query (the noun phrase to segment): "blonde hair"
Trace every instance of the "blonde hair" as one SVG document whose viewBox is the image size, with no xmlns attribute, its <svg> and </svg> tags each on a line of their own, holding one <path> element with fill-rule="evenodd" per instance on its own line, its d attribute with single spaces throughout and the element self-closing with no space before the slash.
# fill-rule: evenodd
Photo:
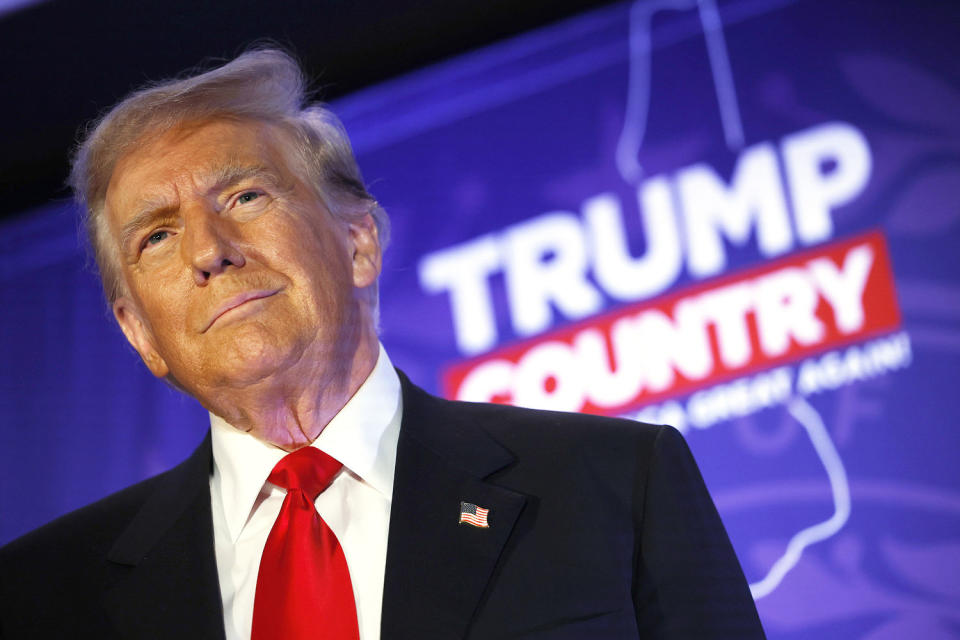
<svg viewBox="0 0 960 640">
<path fill-rule="evenodd" d="M 225 117 L 255 120 L 276 125 L 289 134 L 292 142 L 289 150 L 308 174 L 304 177 L 315 189 L 322 202 L 332 214 L 346 221 L 354 221 L 369 213 L 375 222 L 381 247 L 385 249 L 389 239 L 390 224 L 386 213 L 365 187 L 346 132 L 336 115 L 319 103 L 307 103 L 305 79 L 298 64 L 290 55 L 275 49 L 250 50 L 222 66 L 206 72 L 152 84 L 130 95 L 91 125 L 74 155 L 69 183 L 84 212 L 84 226 L 99 269 L 106 297 L 111 304 L 123 293 L 123 286 L 103 219 L 103 213 L 107 188 L 117 162 L 147 137 L 157 136 L 184 123 Z"/>
</svg>

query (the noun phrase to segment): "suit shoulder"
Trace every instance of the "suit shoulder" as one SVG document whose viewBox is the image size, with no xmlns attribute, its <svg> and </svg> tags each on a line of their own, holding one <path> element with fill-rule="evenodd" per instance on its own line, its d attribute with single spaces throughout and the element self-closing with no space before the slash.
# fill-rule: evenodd
<svg viewBox="0 0 960 640">
<path fill-rule="evenodd" d="M 514 455 L 520 461 L 515 472 L 526 471 L 548 477 L 559 467 L 572 477 L 596 483 L 603 478 L 617 488 L 610 490 L 627 497 L 626 492 L 642 484 L 655 459 L 664 449 L 685 448 L 682 435 L 671 426 L 649 424 L 628 419 L 573 413 L 531 409 L 492 404 L 443 401 L 449 415 L 471 422 Z"/>
<path fill-rule="evenodd" d="M 100 608 L 97 599 L 114 580 L 119 566 L 108 561 L 109 554 L 119 536 L 135 517 L 136 513 L 155 491 L 165 473 L 136 484 L 58 518 L 0 548 L 0 616 L 4 631 L 14 637 L 55 637 L 48 629 L 57 628 L 56 637 L 69 635 L 59 626 L 66 620 L 82 621 L 79 626 L 99 625 Z M 48 616 L 51 602 L 58 603 L 58 616 Z"/>
<path fill-rule="evenodd" d="M 567 444 L 574 445 L 580 443 L 595 446 L 604 441 L 621 446 L 630 444 L 651 447 L 664 430 L 676 431 L 671 427 L 640 422 L 629 419 L 567 412 L 533 409 L 497 404 L 475 403 L 442 400 L 448 405 L 451 411 L 467 413 L 482 423 L 485 429 L 494 435 L 501 434 L 508 436 L 526 432 L 532 437 L 547 437 L 564 440 Z"/>
<path fill-rule="evenodd" d="M 398 370 L 403 391 L 405 415 L 411 406 L 418 417 L 429 416 L 431 420 L 439 420 L 448 424 L 469 423 L 478 426 L 496 439 L 503 438 L 507 440 L 544 437 L 554 440 L 561 440 L 570 445 L 581 443 L 593 445 L 603 441 L 626 446 L 632 443 L 651 449 L 663 431 L 672 431 L 676 437 L 683 437 L 671 427 L 650 424 L 628 419 L 585 414 L 518 407 L 509 405 L 448 400 L 435 396 L 412 383 L 403 372 Z"/>
<path fill-rule="evenodd" d="M 209 432 L 206 437 L 190 456 L 171 469 L 116 492 L 88 505 L 66 514 L 0 548 L 0 564 L 5 572 L 21 558 L 50 554 L 92 558 L 109 550 L 117 536 L 135 519 L 145 505 L 155 502 L 152 497 L 166 496 L 165 505 L 173 497 L 196 489 L 197 480 L 209 473 L 212 463 Z"/>
<path fill-rule="evenodd" d="M 6 572 L 22 561 L 27 562 L 38 554 L 46 555 L 63 552 L 75 554 L 80 550 L 84 555 L 95 549 L 103 551 L 113 543 L 118 532 L 122 530 L 156 489 L 173 470 L 144 480 L 66 514 L 12 541 L 0 549 L 0 562 Z"/>
</svg>

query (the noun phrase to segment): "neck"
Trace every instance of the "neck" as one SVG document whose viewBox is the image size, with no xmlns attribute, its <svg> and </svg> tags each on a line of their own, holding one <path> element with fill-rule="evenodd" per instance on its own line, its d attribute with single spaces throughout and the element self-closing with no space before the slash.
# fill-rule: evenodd
<svg viewBox="0 0 960 640">
<path fill-rule="evenodd" d="M 357 341 L 345 346 L 341 345 L 340 353 L 321 358 L 316 354 L 306 353 L 293 366 L 254 384 L 235 389 L 220 389 L 199 399 L 203 405 L 238 429 L 247 432 L 261 440 L 286 451 L 292 451 L 308 445 L 315 440 L 330 421 L 352 397 L 374 369 L 379 353 L 379 343 L 374 332 L 370 331 Z"/>
</svg>

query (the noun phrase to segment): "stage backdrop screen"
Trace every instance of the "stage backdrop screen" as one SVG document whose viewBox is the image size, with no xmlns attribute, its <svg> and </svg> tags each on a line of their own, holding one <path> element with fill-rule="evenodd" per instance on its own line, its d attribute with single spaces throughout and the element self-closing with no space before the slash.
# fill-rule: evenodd
<svg viewBox="0 0 960 640">
<path fill-rule="evenodd" d="M 732 538 L 770 638 L 960 639 L 960 474 L 957 470 L 960 352 L 960 74 L 956 10 L 948 6 L 802 0 L 653 0 L 608 7 L 418 72 L 333 103 L 350 133 L 366 181 L 392 219 L 392 238 L 380 283 L 382 339 L 394 363 L 424 388 L 451 398 L 616 416 L 677 426 L 689 441 Z M 73 206 L 58 203 L 5 224 L 0 235 L 0 422 L 0 542 L 179 461 L 201 440 L 207 416 L 197 404 L 152 379 L 113 324 L 78 240 Z"/>
</svg>

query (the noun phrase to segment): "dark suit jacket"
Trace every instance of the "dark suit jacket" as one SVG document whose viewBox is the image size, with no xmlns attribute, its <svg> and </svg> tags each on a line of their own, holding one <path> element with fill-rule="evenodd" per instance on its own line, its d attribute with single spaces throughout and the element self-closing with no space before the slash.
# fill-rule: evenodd
<svg viewBox="0 0 960 640">
<path fill-rule="evenodd" d="M 764 637 L 745 580 L 715 509 L 683 439 L 675 430 L 627 421 L 443 401 L 424 393 L 402 376 L 404 409 L 397 456 L 384 589 L 382 639 L 616 638 L 760 638 Z M 212 460 L 209 435 L 191 457 L 175 468 L 57 520 L 0 550 L 0 634 L 3 638 L 223 638 L 222 612 L 214 553 L 209 484 Z M 489 508 L 489 529 L 458 524 L 461 500 Z"/>
</svg>

